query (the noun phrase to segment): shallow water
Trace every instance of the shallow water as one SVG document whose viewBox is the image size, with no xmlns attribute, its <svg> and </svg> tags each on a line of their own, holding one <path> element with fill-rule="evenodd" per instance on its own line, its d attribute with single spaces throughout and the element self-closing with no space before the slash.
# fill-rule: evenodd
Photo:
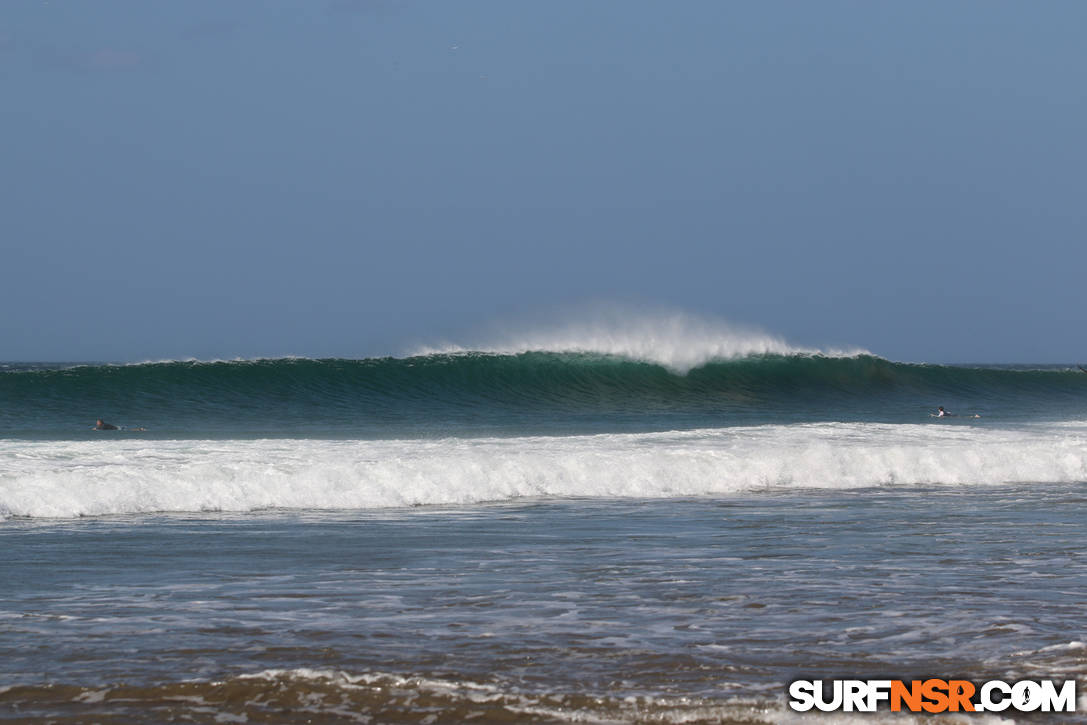
<svg viewBox="0 0 1087 725">
<path fill-rule="evenodd" d="M 138 710 L 166 718 L 227 716 L 268 722 L 288 711 L 346 720 L 379 714 L 378 721 L 458 721 L 477 711 L 484 721 L 690 720 L 782 721 L 786 683 L 796 678 L 867 677 L 1066 678 L 1087 676 L 1087 638 L 1082 614 L 1087 597 L 1087 489 L 1081 484 L 980 487 L 884 487 L 845 491 L 776 489 L 728 496 L 649 500 L 573 498 L 351 512 L 295 511 L 240 515 L 117 516 L 67 521 L 9 520 L 0 527 L 0 580 L 9 583 L 0 599 L 0 709 L 16 717 L 124 718 Z"/>
<path fill-rule="evenodd" d="M 173 362 L 139 365 L 15 365 L 0 371 L 0 719 L 25 722 L 820 722 L 856 723 L 856 716 L 799 717 L 785 709 L 786 685 L 794 679 L 860 678 L 1087 679 L 1087 561 L 1087 376 L 1073 368 L 913 365 L 862 354 L 823 355 L 784 348 L 772 340 L 667 344 L 642 334 L 605 345 L 427 355 L 408 359 Z M 1055 717 L 970 716 L 971 725 Z M 935 405 L 983 416 L 933 419 Z M 90 431 L 98 415 L 127 429 Z"/>
</svg>

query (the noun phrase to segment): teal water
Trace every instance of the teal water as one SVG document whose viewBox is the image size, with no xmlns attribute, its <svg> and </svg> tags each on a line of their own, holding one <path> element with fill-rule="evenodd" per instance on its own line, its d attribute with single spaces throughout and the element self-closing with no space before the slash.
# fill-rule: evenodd
<svg viewBox="0 0 1087 725">
<path fill-rule="evenodd" d="M 828 421 L 897 423 L 922 422 L 939 404 L 956 413 L 1009 422 L 1080 419 L 1087 410 L 1087 375 L 1073 366 L 955 366 L 897 363 L 873 356 L 765 355 L 707 363 L 682 373 L 657 364 L 598 354 L 532 352 L 512 355 L 482 353 L 354 360 L 285 359 L 229 362 L 173 362 L 121 365 L 6 364 L 0 371 L 0 437 L 83 439 L 97 417 L 130 428 L 144 427 L 149 438 L 262 437 L 409 437 L 447 435 L 566 434 Z"/>
<path fill-rule="evenodd" d="M 1087 682 L 1087 598 L 1087 375 L 1074 366 L 957 366 L 897 363 L 873 356 L 757 355 L 679 367 L 611 355 L 539 352 L 435 354 L 401 359 L 4 365 L 0 385 L 0 722 L 693 722 L 796 723 L 783 704 L 789 680 L 846 677 L 1076 678 Z M 100 416 L 123 430 L 91 431 Z M 931 418 L 939 404 L 959 415 Z"/>
</svg>

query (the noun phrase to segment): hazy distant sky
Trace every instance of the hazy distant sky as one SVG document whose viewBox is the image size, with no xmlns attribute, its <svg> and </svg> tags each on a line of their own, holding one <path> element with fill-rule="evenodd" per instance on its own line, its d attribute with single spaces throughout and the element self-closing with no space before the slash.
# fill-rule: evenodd
<svg viewBox="0 0 1087 725">
<path fill-rule="evenodd" d="M 616 0 L 298 0 L 294 2 L 4 0 L 0 19 L 0 359 L 98 360 L 298 354 L 352 356 L 393 353 L 428 341 L 455 339 L 492 320 L 515 320 L 598 300 L 647 303 L 761 328 L 802 345 L 859 346 L 899 360 L 1073 362 L 1087 360 L 1087 2 Z"/>
</svg>

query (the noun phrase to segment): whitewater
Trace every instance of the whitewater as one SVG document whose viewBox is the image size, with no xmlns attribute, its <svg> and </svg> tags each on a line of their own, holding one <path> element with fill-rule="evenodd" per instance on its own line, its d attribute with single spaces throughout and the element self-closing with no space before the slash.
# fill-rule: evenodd
<svg viewBox="0 0 1087 725">
<path fill-rule="evenodd" d="M 1034 425 L 1014 430 L 959 426 L 812 423 L 638 434 L 374 441 L 284 439 L 262 440 L 0 442 L 0 517 L 63 517 L 161 512 L 242 512 L 268 509 L 335 510 L 480 503 L 539 497 L 607 497 L 652 498 L 725 495 L 771 488 L 857 488 L 887 486 L 1073 482 L 1087 480 L 1087 423 Z"/>
<path fill-rule="evenodd" d="M 675 311 L 652 309 L 633 312 L 627 308 L 601 304 L 578 311 L 577 316 L 536 325 L 527 330 L 509 329 L 483 336 L 469 344 L 455 342 L 418 346 L 409 354 L 414 357 L 438 354 L 468 354 L 482 351 L 490 354 L 511 355 L 534 352 L 573 353 L 611 356 L 659 365 L 681 375 L 708 363 L 761 355 L 820 355 L 832 357 L 847 357 L 871 354 L 860 348 L 838 348 L 822 349 L 791 344 L 782 337 L 751 327 Z"/>
<path fill-rule="evenodd" d="M 762 331 L 667 312 L 626 317 L 602 313 L 583 320 L 424 346 L 386 357 L 0 364 L 0 721 L 391 722 L 855 722 L 847 718 L 807 718 L 787 710 L 786 685 L 797 678 L 941 677 L 1086 680 L 1081 592 L 1087 591 L 1087 376 L 1074 365 L 904 363 L 860 349 L 804 347 Z M 864 722 L 927 722 L 881 712 Z M 1017 722 L 1009 713 L 972 722 Z M 91 430 L 98 417 L 120 429 Z M 938 405 L 956 415 L 935 419 Z"/>
</svg>

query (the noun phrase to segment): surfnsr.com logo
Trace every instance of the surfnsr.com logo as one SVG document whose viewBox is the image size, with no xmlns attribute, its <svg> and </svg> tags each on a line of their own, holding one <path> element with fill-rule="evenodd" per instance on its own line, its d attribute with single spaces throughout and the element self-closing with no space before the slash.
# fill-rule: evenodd
<svg viewBox="0 0 1087 725">
<path fill-rule="evenodd" d="M 946 680 L 933 678 L 924 680 L 835 680 L 796 680 L 789 687 L 789 705 L 794 711 L 805 712 L 814 708 L 821 711 L 874 712 L 885 704 L 893 712 L 901 711 L 935 713 L 950 712 L 999 712 L 1010 709 L 1022 712 L 1074 712 L 1076 701 L 1076 680 L 1065 681 L 1059 685 L 1054 680 L 1026 680 L 1010 683 L 998 680 L 987 681 L 978 686 L 968 680 Z"/>
</svg>

